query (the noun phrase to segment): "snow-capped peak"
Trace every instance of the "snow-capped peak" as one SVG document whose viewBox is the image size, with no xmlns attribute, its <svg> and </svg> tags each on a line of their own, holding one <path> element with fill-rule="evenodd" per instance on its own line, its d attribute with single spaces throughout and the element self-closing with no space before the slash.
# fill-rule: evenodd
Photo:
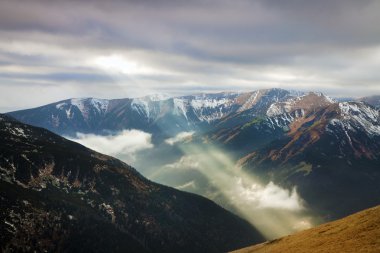
<svg viewBox="0 0 380 253">
<path fill-rule="evenodd" d="M 92 108 L 100 114 L 105 114 L 108 108 L 109 102 L 110 101 L 105 99 L 89 98 L 74 98 L 70 100 L 71 105 L 76 106 L 81 112 L 84 117 L 87 119 L 90 108 Z"/>
<path fill-rule="evenodd" d="M 317 92 L 311 92 L 295 97 L 291 97 L 285 101 L 271 104 L 267 111 L 267 116 L 271 117 L 281 115 L 279 114 L 289 113 L 296 110 L 310 111 L 319 108 L 327 106 L 331 104 L 335 103 L 335 101 L 329 97 L 321 93 Z"/>
<path fill-rule="evenodd" d="M 343 102 L 338 104 L 341 113 L 342 119 L 333 121 L 332 120 L 331 124 L 335 124 L 339 121 L 341 125 L 345 127 L 345 129 L 363 129 L 367 134 L 372 135 L 380 135 L 380 112 L 373 108 L 368 106 L 361 102 Z"/>
<path fill-rule="evenodd" d="M 134 98 L 131 103 L 131 106 L 133 110 L 137 111 L 140 115 L 144 115 L 145 117 L 149 118 L 150 114 L 149 101 L 150 100 L 148 97 L 145 97 L 141 98 Z"/>
</svg>

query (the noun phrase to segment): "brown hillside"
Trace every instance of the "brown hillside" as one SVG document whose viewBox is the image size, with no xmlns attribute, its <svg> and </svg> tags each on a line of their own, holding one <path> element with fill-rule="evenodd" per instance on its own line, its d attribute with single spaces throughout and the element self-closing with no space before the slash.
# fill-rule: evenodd
<svg viewBox="0 0 380 253">
<path fill-rule="evenodd" d="M 324 224 L 320 226 L 278 239 L 268 242 L 234 251 L 236 253 L 299 253 L 308 252 L 312 253 L 339 252 L 351 253 L 366 252 L 380 253 L 380 205 L 357 213 L 336 221 Z"/>
</svg>

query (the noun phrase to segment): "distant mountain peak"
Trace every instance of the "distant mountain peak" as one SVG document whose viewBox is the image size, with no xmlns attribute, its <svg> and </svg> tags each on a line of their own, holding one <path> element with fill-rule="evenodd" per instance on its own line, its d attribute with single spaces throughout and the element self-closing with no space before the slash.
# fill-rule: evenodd
<svg viewBox="0 0 380 253">
<path fill-rule="evenodd" d="M 304 94 L 300 96 L 292 97 L 282 102 L 273 103 L 267 110 L 267 116 L 271 117 L 276 116 L 287 113 L 291 113 L 298 110 L 302 112 L 302 114 L 312 111 L 314 111 L 327 106 L 331 104 L 335 103 L 335 101 L 329 97 L 321 93 L 311 92 Z"/>
</svg>

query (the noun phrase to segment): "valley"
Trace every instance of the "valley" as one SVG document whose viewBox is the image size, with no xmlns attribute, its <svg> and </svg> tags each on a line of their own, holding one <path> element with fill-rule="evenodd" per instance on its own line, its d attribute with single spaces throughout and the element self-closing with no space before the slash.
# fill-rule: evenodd
<svg viewBox="0 0 380 253">
<path fill-rule="evenodd" d="M 114 253 L 214 253 L 229 252 L 334 253 L 380 253 L 380 7 L 380 0 L 287 0 L 209 0 L 205 1 L 135 0 L 0 0 L 0 252 Z"/>
<path fill-rule="evenodd" d="M 378 184 L 380 177 L 379 164 L 380 148 L 380 129 L 379 104 L 363 102 L 367 98 L 339 102 L 321 93 L 289 91 L 278 89 L 270 89 L 243 93 L 219 93 L 169 98 L 164 96 L 150 96 L 134 99 L 109 100 L 93 99 L 71 99 L 32 109 L 8 113 L 13 117 L 26 123 L 43 127 L 96 150 L 115 156 L 134 166 L 145 176 L 154 181 L 206 197 L 246 219 L 260 230 L 268 238 L 272 239 L 328 221 L 337 219 L 379 203 L 380 190 Z M 279 204 L 265 205 L 263 199 Z M 335 205 L 338 198 L 342 205 Z M 278 217 L 274 221 L 270 217 Z"/>
</svg>

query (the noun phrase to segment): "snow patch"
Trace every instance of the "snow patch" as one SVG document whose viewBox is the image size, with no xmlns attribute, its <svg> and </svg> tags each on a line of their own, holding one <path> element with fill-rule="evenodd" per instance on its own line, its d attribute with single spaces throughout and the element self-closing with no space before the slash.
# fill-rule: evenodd
<svg viewBox="0 0 380 253">
<path fill-rule="evenodd" d="M 367 105 L 363 103 L 349 102 L 343 102 L 339 103 L 339 107 L 342 119 L 332 119 L 329 124 L 333 126 L 338 126 L 343 129 L 349 138 L 349 133 L 346 131 L 356 131 L 360 130 L 366 133 L 370 136 L 380 136 L 380 112 Z"/>
<path fill-rule="evenodd" d="M 66 105 L 68 105 L 64 102 L 56 104 L 55 108 L 56 106 L 56 109 L 61 109 Z"/>
<path fill-rule="evenodd" d="M 174 109 L 175 113 L 179 115 L 183 115 L 186 119 L 188 119 L 187 116 L 187 111 L 185 103 L 185 100 L 183 99 L 178 98 L 174 98 L 173 101 L 174 105 Z"/>
<path fill-rule="evenodd" d="M 84 118 L 88 119 L 88 115 L 91 108 L 93 109 L 100 114 L 104 114 L 108 111 L 109 100 L 104 99 L 90 98 L 81 99 L 73 98 L 75 99 L 71 99 L 71 104 L 77 107 L 81 112 Z"/>
<path fill-rule="evenodd" d="M 71 104 L 75 106 L 81 111 L 82 115 L 84 115 L 88 113 L 84 104 L 84 100 L 86 99 L 81 99 L 73 98 L 75 99 L 71 99 Z"/>
<path fill-rule="evenodd" d="M 90 99 L 90 103 L 100 114 L 104 114 L 107 111 L 109 103 L 109 100 L 103 99 L 92 98 Z"/>
<path fill-rule="evenodd" d="M 135 98 L 134 100 L 133 98 L 131 105 L 132 109 L 141 115 L 146 116 L 148 119 L 150 115 L 149 102 L 147 101 L 143 98 Z"/>
<path fill-rule="evenodd" d="M 231 103 L 231 100 L 226 98 L 221 98 L 223 99 L 195 99 L 190 101 L 191 106 L 196 110 L 200 110 L 206 108 L 215 108 L 222 105 L 227 105 Z"/>
</svg>

